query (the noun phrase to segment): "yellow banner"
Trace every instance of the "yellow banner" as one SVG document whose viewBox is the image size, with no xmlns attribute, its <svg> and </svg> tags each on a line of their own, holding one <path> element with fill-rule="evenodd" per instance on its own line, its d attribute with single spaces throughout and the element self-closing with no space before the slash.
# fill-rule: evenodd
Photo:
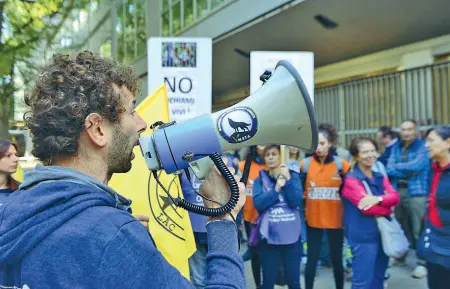
<svg viewBox="0 0 450 289">
<path fill-rule="evenodd" d="M 23 182 L 24 178 L 24 172 L 19 162 L 17 169 L 17 170 L 12 176 L 15 180 L 21 183 Z"/>
<path fill-rule="evenodd" d="M 157 185 L 156 181 L 153 177 L 149 180 L 150 173 L 147 167 L 140 148 L 136 146 L 134 153 L 136 157 L 133 161 L 131 170 L 125 174 L 115 174 L 109 184 L 114 189 L 122 195 L 132 200 L 132 205 L 133 215 L 144 215 L 149 216 L 149 230 L 159 250 L 170 264 L 177 268 L 184 277 L 190 280 L 189 271 L 188 258 L 196 251 L 195 240 L 193 234 L 188 212 L 183 209 L 176 207 L 171 201 L 167 194 L 162 188 Z M 158 121 L 169 122 L 168 96 L 166 85 L 163 84 L 151 95 L 146 98 L 136 109 L 138 114 L 145 120 L 148 126 Z M 163 172 L 158 172 L 159 178 L 161 182 L 174 198 L 178 196 L 183 197 L 178 177 L 173 175 L 168 175 Z M 147 129 L 142 135 L 147 135 L 151 134 L 151 130 Z"/>
</svg>

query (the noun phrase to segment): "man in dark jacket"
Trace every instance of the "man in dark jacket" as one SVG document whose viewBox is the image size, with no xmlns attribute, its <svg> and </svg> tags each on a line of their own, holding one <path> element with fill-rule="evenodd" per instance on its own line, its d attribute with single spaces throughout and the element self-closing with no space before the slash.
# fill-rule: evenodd
<svg viewBox="0 0 450 289">
<path fill-rule="evenodd" d="M 130 202 L 106 185 L 114 173 L 125 173 L 131 169 L 131 161 L 134 157 L 133 150 L 141 133 L 146 129 L 146 124 L 135 110 L 135 97 L 138 93 L 139 83 L 131 69 L 85 51 L 73 58 L 58 56 L 39 76 L 30 97 L 25 100 L 32 112 L 26 116 L 26 123 L 33 136 L 33 154 L 48 166 L 39 166 L 25 177 L 25 181 L 18 190 L 7 202 L 0 204 L 0 288 L 194 288 L 192 284 L 168 263 L 156 247 L 147 230 L 130 213 Z M 242 258 L 238 254 L 237 230 L 231 215 L 220 217 L 208 218 L 207 231 L 208 235 L 207 276 L 207 288 L 245 288 L 245 283 Z M 202 195 L 224 204 L 229 198 L 228 186 L 217 170 L 213 169 L 200 188 Z M 245 200 L 245 190 L 243 184 L 239 184 L 241 193 L 238 205 L 231 213 L 235 218 Z M 205 207 L 215 207 L 213 203 L 205 202 Z"/>
<path fill-rule="evenodd" d="M 400 193 L 400 203 L 395 209 L 395 213 L 396 217 L 403 227 L 406 232 L 410 231 L 410 241 L 414 246 L 417 242 L 420 235 L 426 210 L 429 182 L 430 159 L 427 150 L 423 141 L 418 137 L 416 123 L 413 119 L 402 122 L 400 130 L 401 140 L 393 145 L 386 167 L 387 173 L 393 186 Z M 418 264 L 412 275 L 416 278 L 423 278 L 428 274 L 423 260 L 418 260 Z M 403 265 L 405 260 L 401 259 L 394 262 L 394 263 Z"/>
</svg>

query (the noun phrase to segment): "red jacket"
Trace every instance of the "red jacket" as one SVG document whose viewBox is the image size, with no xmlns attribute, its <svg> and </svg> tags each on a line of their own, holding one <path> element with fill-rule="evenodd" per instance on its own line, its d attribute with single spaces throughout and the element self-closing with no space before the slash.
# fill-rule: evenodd
<svg viewBox="0 0 450 289">
<path fill-rule="evenodd" d="M 399 203 L 399 195 L 389 182 L 388 178 L 377 172 L 373 172 L 373 179 L 368 178 L 356 165 L 353 170 L 346 176 L 342 190 L 342 195 L 344 206 L 344 229 L 349 242 L 380 242 L 380 235 L 376 221 L 375 216 L 388 216 L 392 214 L 392 207 Z M 366 181 L 371 190 L 372 194 L 376 196 L 382 196 L 383 201 L 367 210 L 360 210 L 358 206 L 361 200 L 368 195 L 362 181 Z"/>
</svg>

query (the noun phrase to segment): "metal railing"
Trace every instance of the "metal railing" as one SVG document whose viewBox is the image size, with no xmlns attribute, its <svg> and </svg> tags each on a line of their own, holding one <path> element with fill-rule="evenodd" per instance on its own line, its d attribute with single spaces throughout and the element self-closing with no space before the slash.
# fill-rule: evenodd
<svg viewBox="0 0 450 289">
<path fill-rule="evenodd" d="M 421 131 L 434 124 L 448 124 L 450 120 L 450 62 L 442 62 L 431 65 L 356 79 L 318 88 L 315 91 L 315 110 L 319 122 L 327 122 L 335 125 L 340 133 L 340 146 L 347 147 L 350 143 L 351 139 L 358 136 L 365 136 L 374 137 L 379 127 L 385 125 L 398 128 L 403 120 L 410 119 L 416 120 Z"/>
</svg>

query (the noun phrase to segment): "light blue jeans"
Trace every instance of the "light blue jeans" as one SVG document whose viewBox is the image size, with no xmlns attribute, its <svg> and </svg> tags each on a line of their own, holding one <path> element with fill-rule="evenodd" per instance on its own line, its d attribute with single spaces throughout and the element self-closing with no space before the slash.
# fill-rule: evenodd
<svg viewBox="0 0 450 289">
<path fill-rule="evenodd" d="M 208 251 L 207 244 L 200 244 L 197 240 L 196 242 L 197 251 L 189 258 L 189 263 L 190 275 L 191 283 L 198 289 L 202 289 L 206 287 L 207 276 L 206 267 L 206 256 Z"/>
</svg>

